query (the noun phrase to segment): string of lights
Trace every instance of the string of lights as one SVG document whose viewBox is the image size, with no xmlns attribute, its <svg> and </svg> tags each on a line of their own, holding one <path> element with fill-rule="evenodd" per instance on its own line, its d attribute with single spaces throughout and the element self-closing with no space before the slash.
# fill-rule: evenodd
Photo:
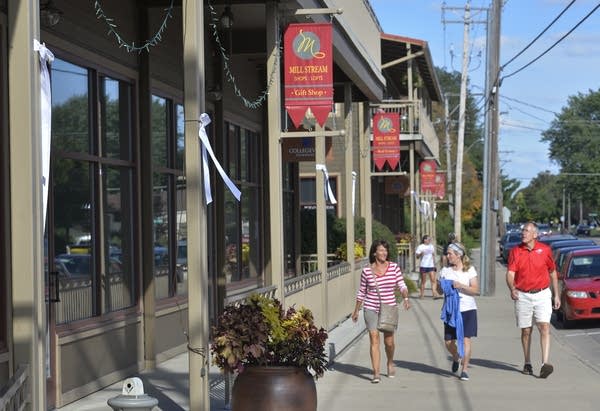
<svg viewBox="0 0 600 411">
<path fill-rule="evenodd" d="M 125 48 L 129 52 L 137 51 L 139 54 L 145 49 L 148 53 L 150 48 L 156 46 L 162 39 L 162 35 L 166 29 L 168 19 L 172 17 L 173 8 L 174 4 L 174 0 L 171 0 L 169 8 L 165 9 L 166 13 L 160 26 L 157 32 L 153 35 L 151 39 L 145 41 L 142 45 L 136 46 L 134 42 L 126 42 L 117 31 L 117 26 L 114 22 L 114 19 L 107 16 L 101 6 L 99 1 L 95 1 L 94 6 L 97 18 L 103 20 L 109 28 L 108 35 L 112 34 L 115 38 L 120 48 Z"/>
</svg>

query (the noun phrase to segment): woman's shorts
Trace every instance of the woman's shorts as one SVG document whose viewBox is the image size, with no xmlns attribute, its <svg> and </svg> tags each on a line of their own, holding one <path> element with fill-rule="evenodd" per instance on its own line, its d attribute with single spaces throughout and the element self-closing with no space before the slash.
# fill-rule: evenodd
<svg viewBox="0 0 600 411">
<path fill-rule="evenodd" d="M 420 267 L 419 269 L 420 273 L 424 274 L 430 272 L 435 272 L 437 271 L 436 267 Z"/>
<path fill-rule="evenodd" d="M 467 311 L 461 312 L 463 323 L 464 337 L 469 338 L 477 336 L 477 310 L 469 310 Z M 444 323 L 444 341 L 457 340 L 456 328 L 448 325 L 447 323 Z"/>
</svg>

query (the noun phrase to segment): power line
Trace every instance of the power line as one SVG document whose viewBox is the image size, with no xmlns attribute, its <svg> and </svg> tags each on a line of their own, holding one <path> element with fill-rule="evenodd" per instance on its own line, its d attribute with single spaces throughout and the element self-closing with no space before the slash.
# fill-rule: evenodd
<svg viewBox="0 0 600 411">
<path fill-rule="evenodd" d="M 515 75 L 526 68 L 533 64 L 551 50 L 563 40 L 568 36 L 576 29 L 596 11 L 600 6 L 600 2 L 582 19 L 570 30 L 552 45 L 537 57 L 528 63 L 517 70 L 509 74 L 502 77 L 500 82 L 505 79 Z"/>
<path fill-rule="evenodd" d="M 526 46 L 519 52 L 508 61 L 508 62 L 501 66 L 500 70 L 502 70 L 509 64 L 517 58 L 523 53 L 539 39 L 565 12 L 574 4 L 576 0 L 572 0 L 570 4 L 568 4 L 554 20 L 550 23 Z"/>
</svg>

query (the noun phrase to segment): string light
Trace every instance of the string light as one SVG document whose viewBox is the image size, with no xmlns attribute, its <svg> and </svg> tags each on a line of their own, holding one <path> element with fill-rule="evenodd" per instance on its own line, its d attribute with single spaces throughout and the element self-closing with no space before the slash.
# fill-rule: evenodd
<svg viewBox="0 0 600 411">
<path fill-rule="evenodd" d="M 273 84 L 275 75 L 278 69 L 281 52 L 280 47 L 280 41 L 278 40 L 275 45 L 277 53 L 275 57 L 275 63 L 269 77 L 266 89 L 261 92 L 257 98 L 251 101 L 244 96 L 237 85 L 236 79 L 231 70 L 229 62 L 230 58 L 227 54 L 218 33 L 218 28 L 219 20 L 216 12 L 210 1 L 208 3 L 211 15 L 211 21 L 210 25 L 213 30 L 213 35 L 221 54 L 223 63 L 223 69 L 227 79 L 232 84 L 235 95 L 240 98 L 246 107 L 252 109 L 260 108 L 265 101 Z"/>
<path fill-rule="evenodd" d="M 172 17 L 172 15 L 174 0 L 171 0 L 171 3 L 168 9 L 165 9 L 166 14 L 160 27 L 153 37 L 140 46 L 136 46 L 135 42 L 127 43 L 116 30 L 118 26 L 114 23 L 114 19 L 107 17 L 101 6 L 99 1 L 95 1 L 94 6 L 96 13 L 97 19 L 103 19 L 109 28 L 108 35 L 114 35 L 120 48 L 123 47 L 129 52 L 136 51 L 140 54 L 143 49 L 149 52 L 149 48 L 157 45 L 162 39 L 162 35 L 166 29 L 167 25 L 167 20 Z"/>
</svg>

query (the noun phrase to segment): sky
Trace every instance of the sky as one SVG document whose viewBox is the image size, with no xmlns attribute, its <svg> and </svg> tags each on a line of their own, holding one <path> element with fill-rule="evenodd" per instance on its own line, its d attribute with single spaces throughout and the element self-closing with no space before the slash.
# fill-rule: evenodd
<svg viewBox="0 0 600 411">
<path fill-rule="evenodd" d="M 500 119 L 499 152 L 500 166 L 504 175 L 518 180 L 524 188 L 541 172 L 548 171 L 556 175 L 560 168 L 548 158 L 548 145 L 540 141 L 541 133 L 549 128 L 553 119 L 568 104 L 568 97 L 600 90 L 600 7 L 570 34 L 535 62 L 518 73 L 510 75 L 535 59 L 566 34 L 600 4 L 599 0 L 577 0 L 547 31 L 522 54 L 504 67 L 501 75 L 505 76 L 500 88 Z M 463 49 L 463 23 L 465 0 L 369 0 L 384 32 L 428 41 L 434 64 L 447 70 L 461 72 Z M 501 19 L 501 35 L 500 66 L 504 65 L 536 38 L 573 0 L 504 0 Z M 469 68 L 469 83 L 471 93 L 481 93 L 485 84 L 486 24 L 471 24 L 469 36 L 470 61 Z M 471 0 L 472 18 L 477 21 L 486 20 L 485 11 L 476 11 L 475 8 L 491 9 L 491 0 Z M 442 4 L 446 5 L 445 16 L 446 24 L 442 23 Z"/>
</svg>

